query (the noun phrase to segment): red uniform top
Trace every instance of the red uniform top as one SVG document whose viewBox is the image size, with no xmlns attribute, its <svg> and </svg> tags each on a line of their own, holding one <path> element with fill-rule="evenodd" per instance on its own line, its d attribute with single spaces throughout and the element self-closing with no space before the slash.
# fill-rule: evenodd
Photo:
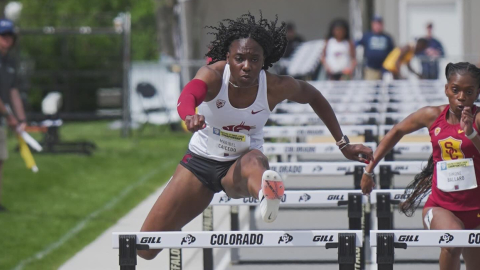
<svg viewBox="0 0 480 270">
<path fill-rule="evenodd" d="M 439 161 L 453 160 L 472 157 L 478 186 L 478 180 L 480 176 L 480 154 L 474 145 L 465 135 L 459 124 L 454 125 L 447 123 L 446 116 L 450 106 L 448 104 L 440 115 L 431 126 L 429 130 L 432 145 L 434 166 L 436 168 L 436 163 Z M 452 192 L 443 192 L 437 188 L 437 174 L 436 169 L 434 171 L 432 182 L 432 192 L 429 199 L 437 205 L 451 211 L 468 211 L 480 209 L 480 187 L 468 190 Z M 475 105 L 472 112 L 475 116 L 477 109 Z M 473 128 L 478 131 L 474 120 Z"/>
</svg>

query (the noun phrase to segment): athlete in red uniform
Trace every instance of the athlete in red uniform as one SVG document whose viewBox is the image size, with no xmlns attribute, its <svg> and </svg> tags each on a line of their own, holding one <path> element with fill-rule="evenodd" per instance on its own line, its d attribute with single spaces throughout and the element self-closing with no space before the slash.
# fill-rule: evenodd
<svg viewBox="0 0 480 270">
<path fill-rule="evenodd" d="M 411 196 L 399 207 L 407 216 L 411 216 L 420 202 L 431 190 L 431 194 L 423 210 L 424 225 L 425 229 L 445 230 L 480 229 L 480 189 L 476 186 L 480 175 L 480 137 L 476 134 L 480 123 L 479 109 L 473 104 L 480 94 L 480 69 L 471 64 L 464 62 L 455 64 L 449 63 L 446 68 L 446 76 L 448 81 L 445 87 L 445 93 L 449 101 L 448 105 L 425 107 L 412 114 L 391 129 L 381 142 L 374 154 L 374 161 L 366 167 L 361 183 L 362 192 L 369 194 L 374 186 L 371 172 L 378 163 L 394 146 L 403 136 L 425 127 L 429 128 L 433 150 L 427 166 L 406 189 L 407 194 Z M 439 262 L 441 270 L 460 270 L 460 254 L 462 254 L 468 270 L 480 269 L 480 248 L 442 248 Z"/>
<path fill-rule="evenodd" d="M 262 18 L 257 20 L 250 14 L 245 14 L 235 20 L 226 20 L 217 27 L 210 27 L 215 36 L 207 56 L 213 59 L 208 65 L 200 68 L 194 79 L 185 86 L 177 104 L 177 109 L 188 130 L 194 133 L 189 145 L 189 149 L 177 168 L 172 178 L 152 208 L 140 231 L 170 231 L 179 230 L 203 211 L 210 203 L 215 192 L 224 190 L 229 197 L 236 198 L 254 197 L 260 200 L 260 212 L 265 222 L 272 222 L 276 218 L 283 189 L 281 178 L 276 172 L 269 170 L 268 158 L 262 153 L 263 137 L 263 127 L 268 120 L 268 116 L 276 105 L 286 99 L 310 105 L 329 129 L 345 157 L 365 163 L 372 159 L 372 149 L 360 144 L 352 145 L 343 134 L 331 106 L 318 90 L 306 82 L 287 76 L 279 76 L 266 71 L 284 54 L 286 43 L 285 23 L 277 24 L 277 20 L 272 21 Z M 138 254 L 145 259 L 153 259 L 160 250 L 139 250 Z M 198 105 L 198 113 L 194 112 Z M 359 157 L 362 153 L 366 158 Z"/>
</svg>

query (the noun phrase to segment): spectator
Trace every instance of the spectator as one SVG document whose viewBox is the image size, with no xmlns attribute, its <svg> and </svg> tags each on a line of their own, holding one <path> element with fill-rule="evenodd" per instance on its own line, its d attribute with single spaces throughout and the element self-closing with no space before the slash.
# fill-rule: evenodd
<svg viewBox="0 0 480 270">
<path fill-rule="evenodd" d="M 26 119 L 24 110 L 18 89 L 17 88 L 16 67 L 15 62 L 9 53 L 16 40 L 16 36 L 13 23 L 10 21 L 2 18 L 0 21 L 0 114 L 5 117 L 8 125 L 11 129 L 17 132 L 22 132 L 26 125 Z M 3 168 L 3 162 L 8 158 L 6 139 L 6 131 L 3 122 L 0 128 L 0 211 L 6 211 L 5 207 L 1 205 L 1 184 Z M 15 112 L 14 116 L 9 104 L 12 104 Z"/>
<path fill-rule="evenodd" d="M 304 40 L 301 36 L 297 34 L 294 23 L 288 23 L 286 26 L 286 37 L 288 42 L 287 45 L 285 52 L 283 56 L 285 58 L 290 58 L 293 53 L 300 43 L 304 42 Z"/>
<path fill-rule="evenodd" d="M 326 39 L 326 43 L 322 53 L 321 60 L 322 64 L 326 71 L 328 80 L 350 79 L 356 65 L 355 47 L 353 43 L 350 39 L 349 27 L 347 21 L 343 19 L 335 19 L 330 25 L 328 35 Z"/>
<path fill-rule="evenodd" d="M 444 56 L 444 52 L 442 44 L 438 40 L 434 38 L 432 34 L 433 30 L 433 23 L 427 23 L 427 35 L 425 38 L 428 42 L 427 48 L 423 54 L 421 54 L 422 58 L 422 77 L 425 79 L 438 79 L 439 71 L 439 63 L 438 59 Z"/>
<path fill-rule="evenodd" d="M 423 53 L 427 47 L 428 42 L 425 38 L 421 38 L 417 40 L 416 45 L 406 45 L 402 47 L 403 48 L 398 47 L 391 51 L 385 60 L 383 64 L 383 68 L 393 74 L 394 79 L 401 79 L 401 73 L 400 75 L 401 66 L 405 64 L 411 72 L 415 74 L 420 78 L 422 78 L 421 74 L 414 71 L 410 64 L 411 59 L 416 55 Z"/>
<path fill-rule="evenodd" d="M 364 70 L 364 80 L 378 80 L 382 79 L 382 65 L 387 56 L 394 48 L 394 43 L 391 37 L 387 34 L 383 32 L 383 18 L 379 16 L 375 16 L 371 22 L 371 32 L 367 32 L 363 35 L 362 39 L 356 42 L 357 47 L 359 45 L 363 46 L 364 50 L 365 65 Z"/>
</svg>

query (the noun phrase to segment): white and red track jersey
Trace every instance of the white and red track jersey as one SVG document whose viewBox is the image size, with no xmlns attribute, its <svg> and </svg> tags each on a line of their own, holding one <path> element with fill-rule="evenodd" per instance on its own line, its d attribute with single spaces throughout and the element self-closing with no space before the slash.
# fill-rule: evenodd
<svg viewBox="0 0 480 270">
<path fill-rule="evenodd" d="M 268 119 L 271 112 L 269 106 L 267 98 L 267 83 L 265 71 L 262 69 L 259 76 L 259 82 L 257 96 L 254 102 L 248 107 L 239 109 L 232 106 L 229 101 L 228 94 L 228 90 L 230 75 L 230 69 L 228 64 L 226 64 L 223 76 L 222 86 L 217 96 L 212 100 L 208 102 L 204 102 L 198 106 L 198 114 L 205 116 L 206 128 L 205 128 L 194 133 L 190 141 L 189 146 L 190 151 L 198 155 L 211 159 L 219 161 L 229 161 L 234 160 L 250 149 L 258 149 L 263 152 L 263 128 Z"/>
</svg>

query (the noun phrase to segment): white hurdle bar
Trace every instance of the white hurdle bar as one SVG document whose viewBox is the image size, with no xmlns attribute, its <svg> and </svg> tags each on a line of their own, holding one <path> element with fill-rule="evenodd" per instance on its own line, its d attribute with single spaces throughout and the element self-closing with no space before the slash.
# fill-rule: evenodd
<svg viewBox="0 0 480 270">
<path fill-rule="evenodd" d="M 121 270 L 135 270 L 137 262 L 137 250 L 160 249 L 169 248 L 173 250 L 181 248 L 202 248 L 206 249 L 219 248 L 234 248 L 285 247 L 315 247 L 338 248 L 338 261 L 340 270 L 354 270 L 356 259 L 356 248 L 363 247 L 363 234 L 361 230 L 296 230 L 292 231 L 225 231 L 207 232 L 203 231 L 179 232 L 112 232 L 112 245 L 114 249 L 119 249 L 119 264 Z M 181 251 L 179 254 L 181 260 Z M 213 269 L 213 263 L 210 269 Z"/>
<path fill-rule="evenodd" d="M 320 118 L 314 113 L 306 113 L 302 114 L 271 114 L 269 119 L 279 124 L 284 125 L 292 125 L 319 124 L 323 124 Z M 380 113 L 348 113 L 344 114 L 336 114 L 338 121 L 341 125 L 357 125 L 368 124 L 373 125 L 379 123 L 380 119 Z"/>
<path fill-rule="evenodd" d="M 275 156 L 276 158 L 281 157 L 283 161 L 296 161 L 299 156 L 307 158 L 324 159 L 333 160 L 334 158 L 338 160 L 346 160 L 340 149 L 333 143 L 264 143 L 263 148 L 263 153 L 268 156 Z M 368 142 L 363 144 L 368 147 L 375 151 L 376 147 L 376 142 Z"/>
<path fill-rule="evenodd" d="M 345 205 L 349 198 L 349 194 L 356 194 L 362 197 L 361 190 L 286 190 L 283 197 L 282 197 L 280 205 L 289 206 L 295 205 L 326 206 L 330 206 Z M 259 200 L 252 198 L 233 199 L 227 196 L 223 191 L 215 194 L 210 204 L 212 206 L 225 205 L 229 206 L 252 205 L 259 205 Z M 361 204 L 366 204 L 367 200 L 361 200 Z"/>
<path fill-rule="evenodd" d="M 370 230 L 370 246 L 377 248 L 377 259 L 378 270 L 392 270 L 395 260 L 394 256 L 395 252 L 395 248 L 400 248 L 405 249 L 409 247 L 480 247 L 480 230 Z"/>
<path fill-rule="evenodd" d="M 266 126 L 263 130 L 265 138 L 293 138 L 311 136 L 331 136 L 330 132 L 326 126 L 320 125 L 315 126 Z M 375 125 L 343 125 L 342 128 L 343 133 L 348 136 L 354 136 L 365 135 L 365 141 L 369 142 L 373 141 L 374 137 L 378 135 L 377 131 L 378 127 Z"/>
<path fill-rule="evenodd" d="M 238 248 L 271 247 L 325 247 L 328 242 L 338 242 L 339 238 L 339 234 L 355 234 L 354 247 L 362 247 L 362 230 L 340 230 L 336 231 L 328 230 L 294 230 L 292 231 L 219 231 L 163 232 L 112 232 L 112 245 L 114 249 L 120 248 L 119 236 L 124 235 L 134 235 L 136 239 L 135 244 L 142 249 L 186 248 Z"/>
<path fill-rule="evenodd" d="M 361 169 L 367 165 L 358 162 L 352 161 L 347 162 L 282 162 L 276 163 L 274 162 L 270 163 L 270 169 L 284 175 L 309 175 L 313 176 L 318 175 L 344 175 L 353 174 L 356 167 L 361 167 Z M 380 171 L 380 166 L 386 166 L 390 167 L 392 172 L 402 175 L 405 174 L 418 174 L 427 163 L 426 161 L 381 161 L 375 169 L 374 171 L 377 175 Z"/>
</svg>

